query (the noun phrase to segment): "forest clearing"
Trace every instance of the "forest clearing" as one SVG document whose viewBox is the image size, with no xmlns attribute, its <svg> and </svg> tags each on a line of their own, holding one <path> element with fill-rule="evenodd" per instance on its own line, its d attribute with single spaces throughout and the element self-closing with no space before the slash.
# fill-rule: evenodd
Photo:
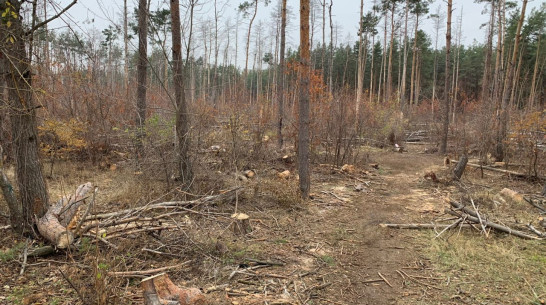
<svg viewBox="0 0 546 305">
<path fill-rule="evenodd" d="M 84 6 L 76 1 L 30 1 L 0 0 L 0 273 L 0 304 L 143 304 L 147 305 L 254 304 L 546 304 L 546 69 L 546 4 L 532 1 L 474 0 L 466 17 L 460 1 L 396 0 L 354 1 L 352 9 L 333 0 L 267 1 L 258 0 L 239 2 L 190 0 L 89 2 Z M 342 39 L 344 9 L 357 14 L 355 32 Z M 470 23 L 486 39 L 469 44 L 462 29 Z M 86 17 L 73 15 L 84 7 Z"/>
</svg>

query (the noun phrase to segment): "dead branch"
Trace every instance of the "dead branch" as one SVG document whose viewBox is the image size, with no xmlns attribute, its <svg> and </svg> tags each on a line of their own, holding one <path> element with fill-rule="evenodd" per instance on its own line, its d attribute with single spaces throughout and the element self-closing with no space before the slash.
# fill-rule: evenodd
<svg viewBox="0 0 546 305">
<path fill-rule="evenodd" d="M 144 270 L 129 271 L 111 272 L 106 273 L 110 276 L 131 277 L 137 277 L 148 276 L 152 274 L 159 273 L 170 270 L 186 266 L 193 261 L 190 260 L 176 265 L 163 267 L 159 268 Z"/>
<path fill-rule="evenodd" d="M 454 225 L 452 224 L 447 225 L 443 224 L 421 223 L 396 224 L 387 224 L 383 223 L 379 225 L 382 227 L 392 228 L 403 229 L 429 229 L 450 228 Z M 470 227 L 470 225 L 466 224 L 461 225 L 464 227 Z"/>
<path fill-rule="evenodd" d="M 516 230 L 510 228 L 490 221 L 486 219 L 483 219 L 483 224 L 496 230 L 510 234 L 521 238 L 535 240 L 543 240 L 540 238 L 526 234 L 526 233 Z M 462 211 L 467 214 L 467 220 L 479 224 L 480 220 L 475 212 L 467 208 L 462 204 L 452 200 L 448 202 L 457 210 Z M 461 217 L 462 215 L 454 211 L 450 211 L 450 215 L 451 214 Z"/>
<path fill-rule="evenodd" d="M 534 202 L 534 200 L 530 198 L 523 197 L 524 200 L 533 206 L 541 211 L 541 213 L 546 213 L 546 208 L 545 208 Z"/>
<path fill-rule="evenodd" d="M 478 164 L 468 163 L 465 165 L 472 167 L 502 173 L 521 178 L 537 178 L 541 180 L 546 180 L 546 177 L 536 177 L 521 173 L 520 173 L 513 171 L 496 168 L 489 166 L 480 165 Z M 459 161 L 453 160 L 451 161 L 455 162 Z"/>
<path fill-rule="evenodd" d="M 217 195 L 211 195 L 202 197 L 198 199 L 187 201 L 173 201 L 163 202 L 152 204 L 148 204 L 144 206 L 130 209 L 127 209 L 115 212 L 91 215 L 85 219 L 88 221 L 102 219 L 108 219 L 113 218 L 119 216 L 123 216 L 127 217 L 144 212 L 145 211 L 150 211 L 156 209 L 168 209 L 170 208 L 175 209 L 190 206 L 194 207 L 205 204 L 210 203 L 214 203 L 220 201 L 224 201 L 227 199 L 234 199 L 236 191 L 240 190 L 243 187 L 237 187 L 232 189 L 231 189 Z"/>
<path fill-rule="evenodd" d="M 527 225 L 527 226 L 531 231 L 537 235 L 542 238 L 546 238 L 546 232 L 542 232 L 536 229 L 535 227 L 530 224 Z"/>
</svg>

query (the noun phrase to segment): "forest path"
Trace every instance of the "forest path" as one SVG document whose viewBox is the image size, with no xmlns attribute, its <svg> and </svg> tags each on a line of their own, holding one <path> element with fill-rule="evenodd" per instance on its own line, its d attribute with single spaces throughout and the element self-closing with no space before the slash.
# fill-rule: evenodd
<svg viewBox="0 0 546 305">
<path fill-rule="evenodd" d="M 418 304 L 436 289 L 426 286 L 440 284 L 426 280 L 433 277 L 427 260 L 420 252 L 425 245 L 422 239 L 415 238 L 416 231 L 391 229 L 380 227 L 380 223 L 426 223 L 438 217 L 443 211 L 446 188 L 441 189 L 434 183 L 423 178 L 424 174 L 429 171 L 439 172 L 443 170 L 441 157 L 416 153 L 411 151 L 407 154 L 381 152 L 371 156 L 372 160 L 380 165 L 376 175 L 371 177 L 368 191 L 359 193 L 341 207 L 328 210 L 322 214 L 323 218 L 311 225 L 310 231 L 315 232 L 323 238 L 315 239 L 316 243 L 324 242 L 323 252 L 318 253 L 330 265 L 332 274 L 327 278 L 334 283 L 324 304 L 391 304 Z M 380 279 L 382 275 L 388 282 L 368 282 Z M 401 273 L 416 277 L 403 279 Z M 348 184 L 345 190 L 354 192 Z M 341 187 L 333 187 L 334 191 Z M 328 257 L 332 258 L 330 263 Z"/>
</svg>

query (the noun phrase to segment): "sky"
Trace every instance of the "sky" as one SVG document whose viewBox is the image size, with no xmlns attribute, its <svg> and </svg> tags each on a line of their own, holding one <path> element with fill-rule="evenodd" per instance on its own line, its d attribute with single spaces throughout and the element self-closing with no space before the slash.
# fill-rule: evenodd
<svg viewBox="0 0 546 305">
<path fill-rule="evenodd" d="M 115 24 L 121 25 L 121 13 L 123 6 L 123 0 L 79 0 L 67 13 L 51 24 L 50 28 L 66 28 L 68 24 L 72 29 L 85 33 L 94 32 L 89 29 L 95 29 L 99 32 L 110 25 Z M 457 26 L 461 17 L 462 44 L 467 45 L 484 41 L 486 28 L 481 26 L 489 21 L 489 17 L 485 4 L 478 4 L 473 0 L 453 0 L 453 20 L 452 29 L 453 37 L 456 38 Z M 238 29 L 238 60 L 239 66 L 243 60 L 249 18 L 240 17 L 237 23 L 237 7 L 243 0 L 216 0 L 221 20 L 218 25 L 221 31 L 220 54 L 227 45 L 227 19 L 232 28 L 230 34 L 230 54 L 235 49 L 235 30 Z M 360 9 L 360 0 L 333 0 L 332 17 L 335 29 L 334 40 L 336 44 L 345 43 L 353 43 L 358 40 L 357 32 Z M 260 49 L 262 53 L 272 51 L 274 39 L 266 38 L 274 35 L 273 14 L 278 7 L 280 0 L 274 0 L 265 8 L 263 0 L 259 0 L 258 15 L 253 25 L 253 32 L 257 33 L 256 29 L 261 28 L 260 35 L 264 41 L 261 45 Z M 203 32 L 213 26 L 211 22 L 214 18 L 214 0 L 198 0 L 199 5 L 195 8 L 194 25 L 194 43 L 196 55 L 203 52 Z M 299 0 L 288 0 L 289 14 L 287 32 L 287 45 L 293 48 L 297 47 L 299 40 Z M 315 32 L 313 36 L 313 44 L 322 40 L 322 9 L 318 5 L 316 15 Z M 72 0 L 48 0 L 48 15 L 67 5 Z M 434 28 L 432 19 L 428 18 L 420 21 L 420 27 L 430 35 L 434 47 Z M 446 16 L 446 0 L 435 0 L 430 8 L 429 14 L 436 13 L 439 7 L 440 14 Z M 150 0 L 152 10 L 162 6 L 168 9 L 168 1 L 162 0 Z M 445 43 L 445 18 L 439 34 L 438 45 L 440 49 Z M 542 2 L 541 0 L 530 0 L 527 9 L 527 16 L 532 8 L 538 8 Z M 364 0 L 364 12 L 371 10 L 374 0 Z M 137 5 L 137 0 L 128 0 L 130 13 Z M 329 42 L 328 13 L 326 9 L 326 19 L 327 25 L 325 41 Z M 188 10 L 183 6 L 189 0 L 180 0 L 182 6 L 181 15 Z M 255 45 L 257 34 L 253 34 L 251 52 Z M 411 31 L 413 27 L 413 18 L 408 25 Z M 310 0 L 317 3 L 325 0 Z M 131 44 L 136 47 L 135 41 Z M 379 28 L 384 24 L 380 22 Z"/>
</svg>

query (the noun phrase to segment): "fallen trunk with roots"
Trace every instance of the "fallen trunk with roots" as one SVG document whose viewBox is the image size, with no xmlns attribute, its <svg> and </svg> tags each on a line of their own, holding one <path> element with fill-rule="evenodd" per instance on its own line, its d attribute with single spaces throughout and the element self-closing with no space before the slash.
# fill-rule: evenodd
<svg viewBox="0 0 546 305">
<path fill-rule="evenodd" d="M 185 225 L 171 219 L 174 215 L 197 214 L 208 214 L 197 210 L 202 205 L 233 200 L 236 193 L 240 188 L 231 189 L 215 195 L 205 196 L 194 200 L 182 201 L 171 201 L 148 204 L 130 209 L 113 212 L 89 215 L 89 211 L 94 203 L 94 195 L 88 204 L 86 195 L 93 187 L 89 182 L 79 186 L 73 194 L 60 200 L 51 206 L 45 215 L 36 221 L 39 233 L 57 249 L 66 249 L 74 243 L 75 237 L 85 236 L 94 238 L 112 248 L 117 248 L 116 244 L 112 244 L 109 240 L 135 233 L 158 231 L 183 227 Z M 50 250 L 43 253 L 51 253 Z M 164 213 L 158 215 L 159 211 Z"/>
</svg>

